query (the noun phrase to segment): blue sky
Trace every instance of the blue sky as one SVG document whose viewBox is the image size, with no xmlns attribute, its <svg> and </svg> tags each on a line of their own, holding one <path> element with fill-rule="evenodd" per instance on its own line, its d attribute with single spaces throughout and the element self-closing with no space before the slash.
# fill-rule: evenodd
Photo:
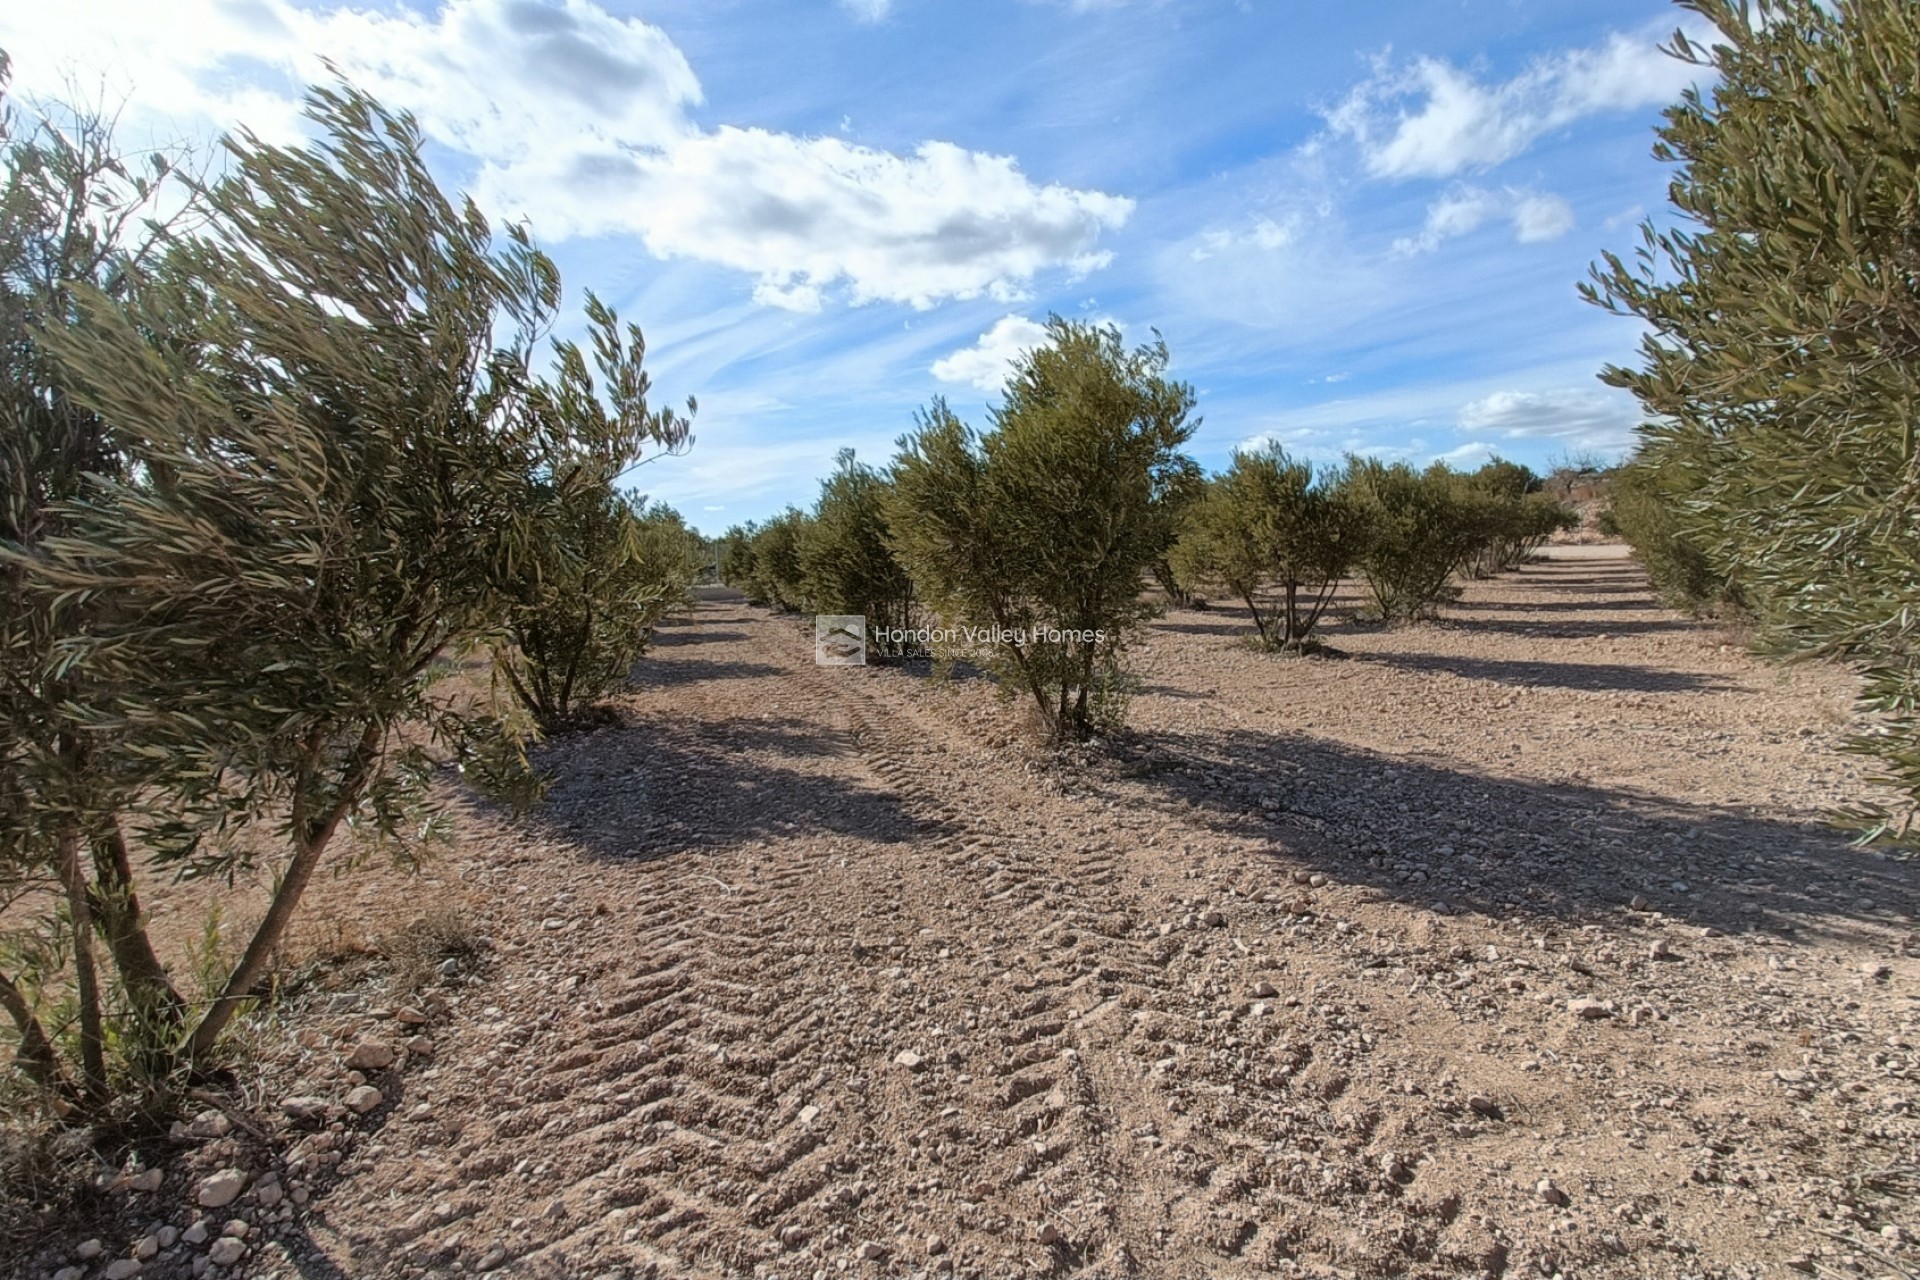
<svg viewBox="0 0 1920 1280">
<path fill-rule="evenodd" d="M 1602 248 L 1631 249 L 1640 219 L 1663 210 L 1668 173 L 1650 157 L 1651 128 L 1694 73 L 1657 50 L 1687 14 L 1663 0 L 1403 0 L 1338 6 L 1256 0 L 471 0 L 331 6 L 276 0 L 85 0 L 6 8 L 0 28 L 20 92 L 47 97 L 105 93 L 135 137 L 207 138 L 239 122 L 280 141 L 298 137 L 297 92 L 329 59 L 387 102 L 418 114 L 445 184 L 470 189 L 495 216 L 527 217 L 567 279 L 571 326 L 588 287 L 646 330 L 656 391 L 671 402 L 699 396 L 693 451 L 637 468 L 631 481 L 709 531 L 809 501 L 841 446 L 879 463 L 933 395 L 981 423 L 1008 361 L 1051 312 L 1115 323 L 1134 341 L 1158 328 L 1201 401 L 1193 453 L 1211 468 L 1256 438 L 1329 460 L 1348 450 L 1474 465 L 1493 452 L 1538 466 L 1571 451 L 1617 452 L 1631 441 L 1633 402 L 1595 381 L 1601 364 L 1631 359 L 1639 330 L 1578 300 L 1574 287 Z"/>
</svg>

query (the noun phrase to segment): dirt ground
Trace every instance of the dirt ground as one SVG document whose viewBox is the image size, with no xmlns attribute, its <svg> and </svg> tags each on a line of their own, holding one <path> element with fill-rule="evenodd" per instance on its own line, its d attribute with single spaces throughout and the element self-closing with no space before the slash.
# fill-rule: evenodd
<svg viewBox="0 0 1920 1280">
<path fill-rule="evenodd" d="M 379 870 L 317 887 L 308 945 L 432 908 L 465 913 L 482 947 L 413 994 L 363 986 L 293 1001 L 244 1093 L 145 1158 L 167 1171 L 158 1192 L 122 1191 L 93 1260 L 64 1244 L 21 1262 L 21 1275 L 104 1275 L 117 1258 L 152 1276 L 878 1277 L 883 1276 L 1882 1276 L 1920 1269 L 1917 866 L 1849 848 L 1821 817 L 1868 792 L 1864 762 L 1842 753 L 1851 681 L 1837 670 L 1769 668 L 1719 631 L 1660 609 L 1617 548 L 1581 548 L 1469 590 L 1443 623 L 1383 631 L 1337 619 L 1325 637 L 1345 656 L 1281 660 L 1245 648 L 1246 620 L 1228 608 L 1175 612 L 1152 626 L 1132 665 L 1144 681 L 1122 742 L 1061 764 L 1028 747 L 1022 711 L 978 678 L 937 682 L 920 670 L 815 667 L 809 625 L 719 598 L 667 629 L 612 727 L 549 744 L 543 759 L 561 778 L 546 809 L 522 826 L 463 798 L 457 847 L 417 877 Z M 228 1206 L 196 1208 L 202 1177 L 232 1166 L 250 1187 Z M 380 1092 L 364 1115 L 343 1104 L 362 1081 Z"/>
</svg>

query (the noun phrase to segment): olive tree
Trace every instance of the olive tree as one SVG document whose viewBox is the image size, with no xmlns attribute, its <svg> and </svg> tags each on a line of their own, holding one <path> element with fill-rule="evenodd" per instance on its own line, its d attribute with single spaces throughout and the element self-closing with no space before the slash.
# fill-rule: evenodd
<svg viewBox="0 0 1920 1280">
<path fill-rule="evenodd" d="M 452 655 L 497 637 L 509 586 L 545 537 L 537 487 L 576 446 L 563 419 L 528 411 L 529 360 L 559 301 L 558 273 L 517 227 L 501 243 L 474 204 L 449 201 L 426 170 L 418 128 L 349 86 L 311 90 L 306 111 L 322 137 L 307 148 L 274 147 L 245 132 L 227 142 L 229 175 L 203 192 L 208 228 L 172 242 L 153 276 L 123 300 L 98 287 L 76 287 L 76 323 L 46 337 L 73 402 L 113 428 L 124 462 L 49 505 L 55 531 L 7 549 L 4 559 L 55 638 L 40 679 L 72 672 L 100 692 L 71 708 L 71 733 L 90 744 L 110 743 L 148 770 L 141 838 L 158 863 L 197 873 L 234 872 L 254 857 L 228 838 L 237 825 L 265 825 L 281 837 L 268 907 L 231 969 L 167 1048 L 171 1061 L 203 1065 L 259 984 L 307 889 L 349 821 L 389 843 L 422 826 L 424 789 L 438 749 L 460 750 L 487 735 L 489 710 L 436 689 Z M 36 802 L 62 822 L 58 796 Z"/>
<path fill-rule="evenodd" d="M 1313 631 L 1330 604 L 1341 579 L 1365 549 L 1369 529 L 1363 509 L 1347 493 L 1328 484 L 1309 463 L 1293 459 L 1277 446 L 1236 453 L 1228 470 L 1213 480 L 1189 520 L 1191 554 L 1203 581 L 1216 582 L 1249 608 L 1262 648 L 1297 653 L 1309 650 Z"/>
<path fill-rule="evenodd" d="M 124 826 L 126 808 L 142 784 L 141 764 L 115 741 L 87 734 L 74 712 L 113 692 L 98 674 L 66 661 L 64 639 L 100 626 L 115 603 L 91 597 L 63 600 L 57 611 L 31 585 L 19 559 L 68 531 L 67 505 L 83 498 L 90 477 L 125 477 L 130 467 L 122 436 L 112 423 L 76 398 L 52 351 L 51 340 L 77 321 L 80 292 L 123 301 L 147 278 L 169 233 L 191 227 L 199 211 L 175 173 L 177 158 L 155 153 L 138 165 L 119 154 L 107 119 L 87 109 L 57 107 L 23 120 L 9 101 L 0 106 L 0 470 L 0 548 L 13 554 L 0 560 L 0 913 L 16 924 L 0 934 L 0 1003 L 18 1035 L 20 1066 L 43 1087 L 96 1100 L 107 1091 L 108 1004 L 152 1034 L 167 1034 L 185 1017 L 185 1003 L 147 940 Z M 79 1081 L 70 1078 L 55 1044 L 61 1029 L 41 1025 L 41 976 L 60 968 L 62 954 L 72 962 Z M 59 901 L 61 916 L 49 920 L 27 904 Z M 113 961 L 104 973 L 96 964 L 95 934 Z M 0 51 L 0 103 L 5 97 L 8 61 Z"/>
<path fill-rule="evenodd" d="M 821 494 L 799 542 L 799 564 L 808 599 L 816 612 L 866 616 L 870 626 L 892 631 L 910 624 L 914 598 L 912 580 L 894 555 L 888 539 L 887 514 L 889 480 L 874 469 L 858 462 L 852 449 L 838 453 L 834 472 L 822 483 Z M 898 653 L 904 646 L 885 639 L 876 648 L 882 654 Z"/>
<path fill-rule="evenodd" d="M 1048 736 L 1057 743 L 1079 740 L 1119 720 L 1126 685 L 1119 658 L 1128 637 L 1153 611 L 1141 598 L 1145 576 L 1174 540 L 1167 504 L 1191 482 L 1194 463 L 1179 451 L 1198 425 L 1187 420 L 1195 399 L 1190 386 L 1167 378 L 1169 355 L 1163 340 L 1127 349 L 1117 330 L 1052 317 L 1046 342 L 1018 359 L 987 433 L 973 431 L 939 400 L 923 413 L 895 461 L 888 523 L 895 551 L 934 612 L 948 626 L 990 629 L 989 660 L 1004 686 L 1031 698 Z"/>
<path fill-rule="evenodd" d="M 1633 470 L 1655 482 L 1639 485 L 1645 527 L 1699 564 L 1678 567 L 1704 592 L 1723 581 L 1753 613 L 1762 643 L 1786 657 L 1839 656 L 1861 665 L 1867 729 L 1857 746 L 1880 757 L 1906 801 L 1858 815 L 1871 835 L 1906 835 L 1920 797 L 1920 608 L 1920 455 L 1913 426 L 1920 417 L 1920 248 L 1912 232 L 1920 213 L 1920 125 L 1916 125 L 1913 70 L 1920 62 L 1920 12 L 1904 0 L 1690 0 L 1687 6 L 1718 28 L 1709 44 L 1676 36 L 1670 51 L 1713 75 L 1666 112 L 1654 154 L 1676 167 L 1669 188 L 1678 222 L 1647 222 L 1632 258 L 1609 254 L 1595 269 L 1587 297 L 1646 326 L 1637 364 L 1607 368 L 1602 378 L 1635 394 L 1650 417 Z"/>
<path fill-rule="evenodd" d="M 531 385 L 525 410 L 545 431 L 556 454 L 532 487 L 532 511 L 539 533 L 511 567 L 506 589 L 511 601 L 496 664 L 521 704 L 549 732 L 569 723 L 578 706 L 598 700 L 622 684 L 665 613 L 688 602 L 698 557 L 677 514 L 663 510 L 650 521 L 643 499 L 617 490 L 620 475 L 642 461 L 682 451 L 691 444 L 691 417 L 649 407 L 643 336 L 630 325 L 623 338 L 615 313 L 589 293 L 586 307 L 603 397 L 577 343 L 556 343 L 558 375 Z"/>
<path fill-rule="evenodd" d="M 1422 471 L 1404 462 L 1385 463 L 1373 458 L 1349 457 L 1334 486 L 1360 511 L 1368 532 L 1358 566 L 1379 617 L 1388 621 L 1410 621 L 1435 615 L 1441 605 L 1458 597 L 1459 588 L 1452 583 L 1456 569 L 1477 555 L 1490 534 L 1476 498 L 1463 492 L 1458 475 L 1439 462 Z"/>
</svg>

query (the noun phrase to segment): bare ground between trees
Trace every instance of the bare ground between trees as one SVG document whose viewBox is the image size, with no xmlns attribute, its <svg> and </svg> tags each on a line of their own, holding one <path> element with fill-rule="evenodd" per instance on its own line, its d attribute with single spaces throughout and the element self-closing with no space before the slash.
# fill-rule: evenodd
<svg viewBox="0 0 1920 1280">
<path fill-rule="evenodd" d="M 1157 624 L 1133 663 L 1144 682 L 1124 740 L 1064 769 L 1026 753 L 1019 710 L 981 681 L 812 665 L 810 629 L 722 599 L 666 630 L 614 726 L 545 749 L 561 782 L 530 827 L 462 801 L 459 844 L 418 878 L 382 871 L 319 886 L 302 946 L 393 929 L 435 903 L 469 916 L 484 953 L 414 994 L 365 985 L 298 997 L 233 1107 L 256 1128 L 141 1152 L 169 1170 L 161 1191 L 105 1196 L 95 1274 L 163 1224 L 250 1222 L 245 1257 L 222 1276 L 810 1276 L 1673 1275 L 1891 1274 L 1917 1265 L 1916 869 L 1848 848 L 1819 815 L 1865 788 L 1859 763 L 1840 754 L 1850 683 L 1831 669 L 1779 671 L 1653 604 L 1636 567 L 1602 550 L 1473 586 L 1445 622 L 1401 630 L 1332 627 L 1340 659 L 1280 659 L 1248 651 L 1232 611 L 1178 612 Z M 364 1117 L 343 1110 L 348 1049 L 412 1037 Z M 277 1179 L 217 1211 L 191 1207 L 197 1177 L 228 1165 Z M 141 1274 L 184 1276 L 209 1247 L 169 1239 Z M 161 892 L 153 911 L 190 933 L 195 893 Z M 22 1262 L 32 1276 L 74 1263 L 70 1240 Z M 305 1121 L 283 1117 L 278 1102 L 302 1094 L 332 1104 Z"/>
</svg>

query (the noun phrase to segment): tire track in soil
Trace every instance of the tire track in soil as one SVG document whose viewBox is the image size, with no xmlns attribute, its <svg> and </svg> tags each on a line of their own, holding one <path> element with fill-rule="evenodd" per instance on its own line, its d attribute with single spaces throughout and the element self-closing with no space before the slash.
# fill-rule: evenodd
<svg viewBox="0 0 1920 1280">
<path fill-rule="evenodd" d="M 1176 1258 L 1209 1257 L 1208 1274 L 1228 1274 L 1239 1262 L 1257 1271 L 1314 1243 L 1351 1254 L 1351 1224 L 1338 1214 L 1344 1202 L 1364 1197 L 1377 1217 L 1382 1194 L 1399 1188 L 1386 1171 L 1396 1157 L 1316 1150 L 1317 1180 L 1300 1174 L 1307 1160 L 1270 1161 L 1261 1149 L 1287 1143 L 1300 1128 L 1285 1107 L 1291 1083 L 1314 1059 L 1308 1041 L 1287 1039 L 1276 1019 L 1234 1019 L 1249 1041 L 1228 1034 L 1225 1049 L 1176 991 L 1200 981 L 1189 947 L 1142 941 L 1143 918 L 1168 914 L 1165 900 L 1145 900 L 1132 886 L 1142 877 L 1111 839 L 1062 837 L 1061 833 L 1093 830 L 1098 818 L 1076 801 L 1038 794 L 1033 782 L 984 760 L 964 771 L 907 764 L 931 742 L 940 754 L 960 754 L 953 727 L 895 688 L 834 669 L 788 668 L 841 702 L 875 774 L 940 831 L 929 846 L 952 876 L 976 889 L 961 923 L 1007 941 L 1008 966 L 981 998 L 1000 1001 L 1005 1020 L 975 1046 L 984 1061 L 960 1111 L 997 1117 L 973 1130 L 955 1123 L 945 1131 L 957 1143 L 975 1139 L 984 1158 L 971 1191 L 1007 1224 L 1052 1225 L 1064 1238 L 1048 1255 L 1019 1260 L 1065 1272 L 1170 1274 Z M 1346 1090 L 1346 1076 L 1334 1069 L 1308 1082 L 1318 1112 Z M 1051 1186 L 1105 1191 L 1064 1218 L 1052 1208 Z M 793 661 L 774 619 L 755 632 L 769 661 Z M 1364 1114 L 1347 1129 L 1351 1147 L 1369 1148 L 1379 1118 Z M 1422 1230 L 1395 1214 L 1394 1236 L 1420 1253 Z M 1168 1154 L 1158 1167 L 1138 1155 L 1141 1130 Z M 1026 814 L 1017 831 L 973 814 Z M 1194 1118 L 1190 1098 L 1200 1091 L 1217 1099 Z"/>
<path fill-rule="evenodd" d="M 819 668 L 792 622 L 710 605 L 654 661 L 712 674 L 635 696 L 638 730 L 592 735 L 575 746 L 596 779 L 650 777 L 650 729 L 749 745 L 725 775 L 703 756 L 681 773 L 646 782 L 647 804 L 683 818 L 680 846 L 649 860 L 592 855 L 539 881 L 567 883 L 512 962 L 519 988 L 472 1053 L 487 1071 L 453 1151 L 462 1192 L 437 1223 L 419 1215 L 396 1235 L 414 1265 L 449 1259 L 460 1227 L 510 1236 L 515 1275 L 807 1275 L 877 1247 L 881 1265 L 950 1266 L 961 1275 L 1261 1275 L 1293 1257 L 1381 1272 L 1431 1256 L 1450 1212 L 1403 1213 L 1379 1103 L 1347 1104 L 1354 1036 L 1312 1007 L 1251 1009 L 1241 997 L 1273 964 L 1232 935 L 1282 932 L 1288 915 L 1242 902 L 1232 931 L 1194 922 L 1184 891 L 1220 869 L 1171 850 L 1185 831 L 1167 816 L 1057 793 L 971 740 L 899 673 Z M 739 790 L 759 769 L 794 770 L 848 798 L 840 824 L 787 811 L 780 786 Z M 739 839 L 715 839 L 698 814 L 699 792 L 730 785 Z M 635 818 L 633 796 L 593 792 L 583 817 L 603 833 Z M 776 716 L 783 738 L 761 759 L 747 730 Z M 1420 1123 L 1403 1115 L 1391 1136 L 1401 1152 L 1420 1142 Z"/>
</svg>

